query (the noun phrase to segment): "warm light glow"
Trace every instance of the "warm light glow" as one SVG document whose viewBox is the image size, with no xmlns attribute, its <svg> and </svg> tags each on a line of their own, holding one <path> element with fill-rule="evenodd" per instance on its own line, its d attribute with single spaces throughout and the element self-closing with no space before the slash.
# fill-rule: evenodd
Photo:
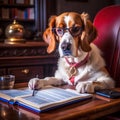
<svg viewBox="0 0 120 120">
<path fill-rule="evenodd" d="M 15 41 L 15 38 L 10 38 L 11 43 L 12 42 Z"/>
<path fill-rule="evenodd" d="M 7 115 L 6 111 L 2 110 L 2 116 L 6 116 Z"/>
</svg>

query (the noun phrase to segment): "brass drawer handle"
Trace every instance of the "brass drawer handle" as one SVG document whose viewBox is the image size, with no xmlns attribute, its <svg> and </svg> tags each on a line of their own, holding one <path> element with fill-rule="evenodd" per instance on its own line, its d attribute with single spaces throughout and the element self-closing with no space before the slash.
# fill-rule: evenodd
<svg viewBox="0 0 120 120">
<path fill-rule="evenodd" d="M 21 72 L 25 74 L 27 74 L 31 71 L 28 69 L 23 69 Z"/>
</svg>

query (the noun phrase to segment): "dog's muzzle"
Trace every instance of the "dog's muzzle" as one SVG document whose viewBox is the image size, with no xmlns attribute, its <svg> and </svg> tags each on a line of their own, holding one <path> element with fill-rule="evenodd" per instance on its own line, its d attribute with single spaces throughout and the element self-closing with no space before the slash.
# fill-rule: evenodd
<svg viewBox="0 0 120 120">
<path fill-rule="evenodd" d="M 68 56 L 72 54 L 71 49 L 71 43 L 65 41 L 61 44 L 61 48 L 64 56 Z"/>
</svg>

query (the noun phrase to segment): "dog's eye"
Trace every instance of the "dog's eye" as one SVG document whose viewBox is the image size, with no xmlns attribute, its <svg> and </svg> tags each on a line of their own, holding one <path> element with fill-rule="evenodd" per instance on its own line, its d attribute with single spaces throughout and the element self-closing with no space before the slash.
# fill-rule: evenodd
<svg viewBox="0 0 120 120">
<path fill-rule="evenodd" d="M 72 27 L 70 30 L 70 31 L 73 36 L 77 36 L 78 35 L 82 32 L 82 28 L 78 26 L 76 27 Z"/>
<path fill-rule="evenodd" d="M 64 32 L 62 28 L 56 28 L 56 32 L 58 36 L 63 36 Z"/>
</svg>

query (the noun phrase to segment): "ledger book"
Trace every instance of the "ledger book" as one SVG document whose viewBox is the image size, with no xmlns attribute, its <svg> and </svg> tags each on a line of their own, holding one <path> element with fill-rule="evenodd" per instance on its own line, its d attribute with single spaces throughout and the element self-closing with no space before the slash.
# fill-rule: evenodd
<svg viewBox="0 0 120 120">
<path fill-rule="evenodd" d="M 66 105 L 68 105 L 85 100 L 91 98 L 92 98 L 92 94 L 82 94 L 78 93 L 74 90 L 68 89 L 64 89 L 56 87 L 47 87 L 45 88 L 35 92 L 37 93 L 33 96 L 32 97 L 32 93 L 33 91 L 27 88 L 16 89 L 4 90 L 0 90 L 0 100 L 6 102 L 8 102 L 10 104 L 21 106 L 21 107 L 26 108 L 35 112 L 43 112 L 60 107 L 62 107 Z"/>
</svg>

